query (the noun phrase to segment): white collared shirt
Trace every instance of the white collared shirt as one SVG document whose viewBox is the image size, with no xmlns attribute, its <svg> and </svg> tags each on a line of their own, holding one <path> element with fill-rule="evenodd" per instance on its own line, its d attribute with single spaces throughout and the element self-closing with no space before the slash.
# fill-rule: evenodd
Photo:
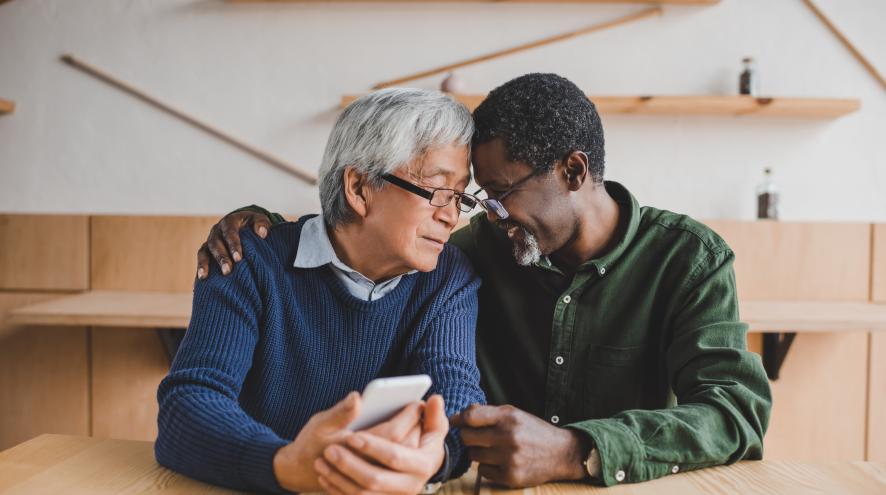
<svg viewBox="0 0 886 495">
<path fill-rule="evenodd" d="M 329 264 L 337 278 L 342 281 L 350 294 L 357 298 L 367 301 L 377 300 L 393 290 L 397 286 L 404 275 L 408 275 L 418 272 L 413 270 L 381 282 L 376 283 L 364 275 L 343 263 L 337 256 L 331 243 L 325 222 L 321 214 L 309 219 L 303 224 L 299 239 L 298 250 L 293 265 L 297 268 L 316 268 Z"/>
</svg>

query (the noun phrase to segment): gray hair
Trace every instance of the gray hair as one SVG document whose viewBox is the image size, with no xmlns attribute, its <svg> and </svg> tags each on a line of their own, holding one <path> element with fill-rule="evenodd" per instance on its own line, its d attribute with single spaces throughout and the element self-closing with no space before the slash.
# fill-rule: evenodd
<svg viewBox="0 0 886 495">
<path fill-rule="evenodd" d="M 465 106 L 448 96 L 437 91 L 407 88 L 391 88 L 377 91 L 361 97 L 349 105 L 338 118 L 330 134 L 319 171 L 319 186 L 321 206 L 325 221 L 333 227 L 353 220 L 353 213 L 346 199 L 344 188 L 344 171 L 348 166 L 366 175 L 369 186 L 380 188 L 383 184 L 383 176 L 420 157 L 434 148 L 452 145 L 469 145 L 475 128 L 470 112 Z"/>
</svg>

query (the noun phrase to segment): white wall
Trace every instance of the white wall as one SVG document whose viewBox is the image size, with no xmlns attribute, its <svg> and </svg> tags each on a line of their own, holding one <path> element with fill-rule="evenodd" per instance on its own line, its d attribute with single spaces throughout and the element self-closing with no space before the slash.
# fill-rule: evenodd
<svg viewBox="0 0 886 495">
<path fill-rule="evenodd" d="M 216 214 L 253 201 L 282 212 L 317 211 L 316 189 L 58 61 L 59 54 L 71 53 L 258 146 L 306 168 L 316 169 L 342 94 L 364 91 L 376 82 L 610 19 L 644 7 L 627 5 L 351 4 L 229 4 L 219 0 L 166 1 L 16 0 L 0 5 L 0 97 L 15 100 L 17 112 L 0 118 L 0 211 L 174 214 Z M 818 121 L 741 118 L 605 116 L 609 177 L 624 182 L 644 203 L 704 217 L 752 218 L 755 186 L 765 165 L 774 166 L 783 195 L 784 219 L 886 221 L 886 93 L 798 0 L 725 0 L 710 8 L 667 7 L 666 15 L 461 70 L 470 92 L 484 92 L 524 72 L 557 71 L 595 94 L 689 94 L 734 92 L 742 56 L 757 57 L 763 92 L 770 95 L 861 97 L 862 111 L 840 119 Z M 815 0 L 886 74 L 886 0 Z M 415 82 L 420 87 L 437 87 L 440 77 Z"/>
</svg>

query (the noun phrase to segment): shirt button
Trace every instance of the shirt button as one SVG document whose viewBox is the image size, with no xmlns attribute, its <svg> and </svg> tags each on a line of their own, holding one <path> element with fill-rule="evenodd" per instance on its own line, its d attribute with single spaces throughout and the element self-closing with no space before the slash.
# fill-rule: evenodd
<svg viewBox="0 0 886 495">
<path fill-rule="evenodd" d="M 615 477 L 616 481 L 620 482 L 625 480 L 625 472 L 622 470 L 620 470 L 616 472 Z"/>
<path fill-rule="evenodd" d="M 558 365 L 562 365 L 564 362 L 564 358 L 561 356 L 557 356 L 555 359 L 555 363 Z"/>
<path fill-rule="evenodd" d="M 671 470 L 671 471 L 673 474 L 677 474 L 679 471 L 679 466 L 675 465 L 674 465 Z"/>
<path fill-rule="evenodd" d="M 563 298 L 563 302 L 567 304 L 571 302 L 571 297 L 570 295 L 567 295 Z"/>
<path fill-rule="evenodd" d="M 551 417 L 551 422 L 554 424 L 558 424 L 559 422 L 559 417 L 555 415 Z"/>
<path fill-rule="evenodd" d="M 606 272 L 606 271 L 605 267 L 600 267 L 599 270 L 599 275 L 603 276 Z"/>
</svg>

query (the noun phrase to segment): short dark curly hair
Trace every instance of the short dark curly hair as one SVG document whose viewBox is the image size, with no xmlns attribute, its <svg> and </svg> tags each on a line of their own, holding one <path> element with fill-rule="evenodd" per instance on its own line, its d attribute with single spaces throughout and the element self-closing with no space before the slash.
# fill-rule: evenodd
<svg viewBox="0 0 886 495">
<path fill-rule="evenodd" d="M 594 105 L 574 83 L 556 74 L 532 73 L 511 80 L 490 92 L 488 96 L 474 111 L 475 131 L 472 142 L 475 146 L 499 138 L 503 139 L 508 160 L 522 162 L 532 165 L 538 173 L 552 169 L 555 163 L 574 151 L 584 151 L 589 157 L 589 173 L 595 182 L 602 182 L 604 170 L 604 135 L 601 121 Z"/>
</svg>

